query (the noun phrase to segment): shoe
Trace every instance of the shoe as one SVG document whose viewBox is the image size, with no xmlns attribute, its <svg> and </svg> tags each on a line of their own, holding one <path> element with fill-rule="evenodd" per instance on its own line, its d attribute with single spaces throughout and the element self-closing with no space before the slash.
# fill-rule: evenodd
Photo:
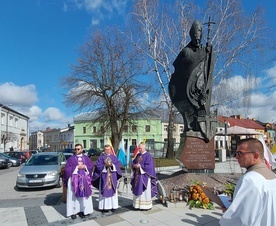
<svg viewBox="0 0 276 226">
<path fill-rule="evenodd" d="M 74 219 L 72 220 L 76 219 L 77 215 L 76 217 L 76 214 L 72 214 L 74 215 L 71 215 L 71 219 Z"/>
<path fill-rule="evenodd" d="M 81 213 L 78 213 L 79 217 L 81 218 L 85 218 L 85 216 L 83 212 L 79 212 Z"/>
<path fill-rule="evenodd" d="M 101 212 L 104 213 L 108 213 L 109 211 L 110 210 L 102 209 Z"/>
</svg>

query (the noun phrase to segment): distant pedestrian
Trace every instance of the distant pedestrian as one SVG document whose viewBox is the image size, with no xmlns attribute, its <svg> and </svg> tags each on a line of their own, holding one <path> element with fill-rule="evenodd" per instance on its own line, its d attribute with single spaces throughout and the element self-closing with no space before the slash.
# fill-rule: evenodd
<svg viewBox="0 0 276 226">
<path fill-rule="evenodd" d="M 11 147 L 10 148 L 10 152 L 13 152 L 14 150 L 13 146 Z"/>
<path fill-rule="evenodd" d="M 139 152 L 135 158 L 132 163 L 133 175 L 131 181 L 132 190 L 133 194 L 133 208 L 143 210 L 148 210 L 152 208 L 152 199 L 157 193 L 156 179 L 156 175 L 154 163 L 153 159 L 150 153 L 145 150 L 145 144 L 139 144 L 138 148 Z"/>
<path fill-rule="evenodd" d="M 82 144 L 75 144 L 75 153 L 73 156 L 69 157 L 66 163 L 64 172 L 63 177 L 63 182 L 65 187 L 67 187 L 66 212 L 67 217 L 71 217 L 71 218 L 76 220 L 77 214 L 82 218 L 89 214 L 93 213 L 92 193 L 92 189 L 91 180 L 92 172 L 94 165 L 90 158 L 82 153 Z"/>
<path fill-rule="evenodd" d="M 236 185 L 232 202 L 230 206 L 223 215 L 220 221 L 220 226 L 275 226 L 276 224 L 276 184 L 276 175 L 264 164 L 264 149 L 262 144 L 258 139 L 252 138 L 248 138 L 239 141 L 236 153 L 236 157 L 240 166 L 247 169 L 246 173 L 239 179 Z"/>
<path fill-rule="evenodd" d="M 117 157 L 111 153 L 111 145 L 104 145 L 104 152 L 98 157 L 92 179 L 93 186 L 99 190 L 99 207 L 98 205 L 99 210 L 104 211 L 112 210 L 113 211 L 119 207 L 118 202 L 117 181 L 122 177 L 122 173 L 120 167 L 120 163 Z"/>
</svg>

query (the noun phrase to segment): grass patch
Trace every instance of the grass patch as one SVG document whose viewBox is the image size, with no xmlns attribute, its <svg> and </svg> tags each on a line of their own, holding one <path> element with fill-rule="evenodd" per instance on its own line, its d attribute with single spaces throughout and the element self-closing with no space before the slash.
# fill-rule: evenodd
<svg viewBox="0 0 276 226">
<path fill-rule="evenodd" d="M 175 159 L 159 158 L 154 158 L 154 161 L 155 167 L 163 167 L 174 166 L 178 166 L 180 165 L 178 161 Z"/>
</svg>

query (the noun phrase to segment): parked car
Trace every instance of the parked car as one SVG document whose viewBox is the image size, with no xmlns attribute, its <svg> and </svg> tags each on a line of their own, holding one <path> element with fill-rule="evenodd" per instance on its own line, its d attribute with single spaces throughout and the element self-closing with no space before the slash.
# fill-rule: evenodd
<svg viewBox="0 0 276 226">
<path fill-rule="evenodd" d="M 61 151 L 63 153 L 75 153 L 75 149 L 71 148 L 67 148 Z"/>
<path fill-rule="evenodd" d="M 65 155 L 61 152 L 42 152 L 32 155 L 31 157 L 20 170 L 18 173 L 16 183 L 17 188 L 30 188 L 55 187 L 62 187 L 62 182 L 61 171 L 64 166 L 66 162 Z"/>
<path fill-rule="evenodd" d="M 41 152 L 40 150 L 30 150 L 28 151 L 32 154 L 31 155 Z"/>
<path fill-rule="evenodd" d="M 22 162 L 20 163 L 25 163 L 28 159 L 30 157 L 27 157 L 31 154 L 27 154 L 30 152 L 21 151 L 23 152 L 19 151 L 13 151 L 11 152 L 5 152 L 5 154 L 10 155 L 8 156 L 13 157 L 18 159 Z"/>
<path fill-rule="evenodd" d="M 1 156 L 0 157 L 0 168 L 2 169 L 9 168 L 11 164 L 8 159 Z"/>
<path fill-rule="evenodd" d="M 22 162 L 18 159 L 10 156 L 4 153 L 0 153 L 0 157 L 1 156 L 5 158 L 9 159 L 9 162 L 12 164 L 10 165 L 15 167 L 16 166 L 20 166 Z"/>
<path fill-rule="evenodd" d="M 102 152 L 102 151 L 99 150 L 101 149 L 88 149 L 90 150 L 86 151 L 88 157 L 95 156 L 100 156 Z"/>
<path fill-rule="evenodd" d="M 66 160 L 70 157 L 74 155 L 73 153 L 65 153 L 67 152 L 63 153 L 66 159 Z"/>
</svg>

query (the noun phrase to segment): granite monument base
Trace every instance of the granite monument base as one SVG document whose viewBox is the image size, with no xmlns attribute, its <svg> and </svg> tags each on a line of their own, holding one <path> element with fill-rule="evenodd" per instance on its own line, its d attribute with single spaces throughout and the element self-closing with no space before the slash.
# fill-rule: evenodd
<svg viewBox="0 0 276 226">
<path fill-rule="evenodd" d="M 212 138 L 207 144 L 204 140 L 197 137 L 191 136 L 186 136 L 186 135 L 181 137 L 181 139 L 179 147 L 176 153 L 176 159 L 181 162 L 188 172 L 193 173 L 214 173 L 215 165 L 215 155 L 214 142 L 214 138 Z"/>
</svg>

